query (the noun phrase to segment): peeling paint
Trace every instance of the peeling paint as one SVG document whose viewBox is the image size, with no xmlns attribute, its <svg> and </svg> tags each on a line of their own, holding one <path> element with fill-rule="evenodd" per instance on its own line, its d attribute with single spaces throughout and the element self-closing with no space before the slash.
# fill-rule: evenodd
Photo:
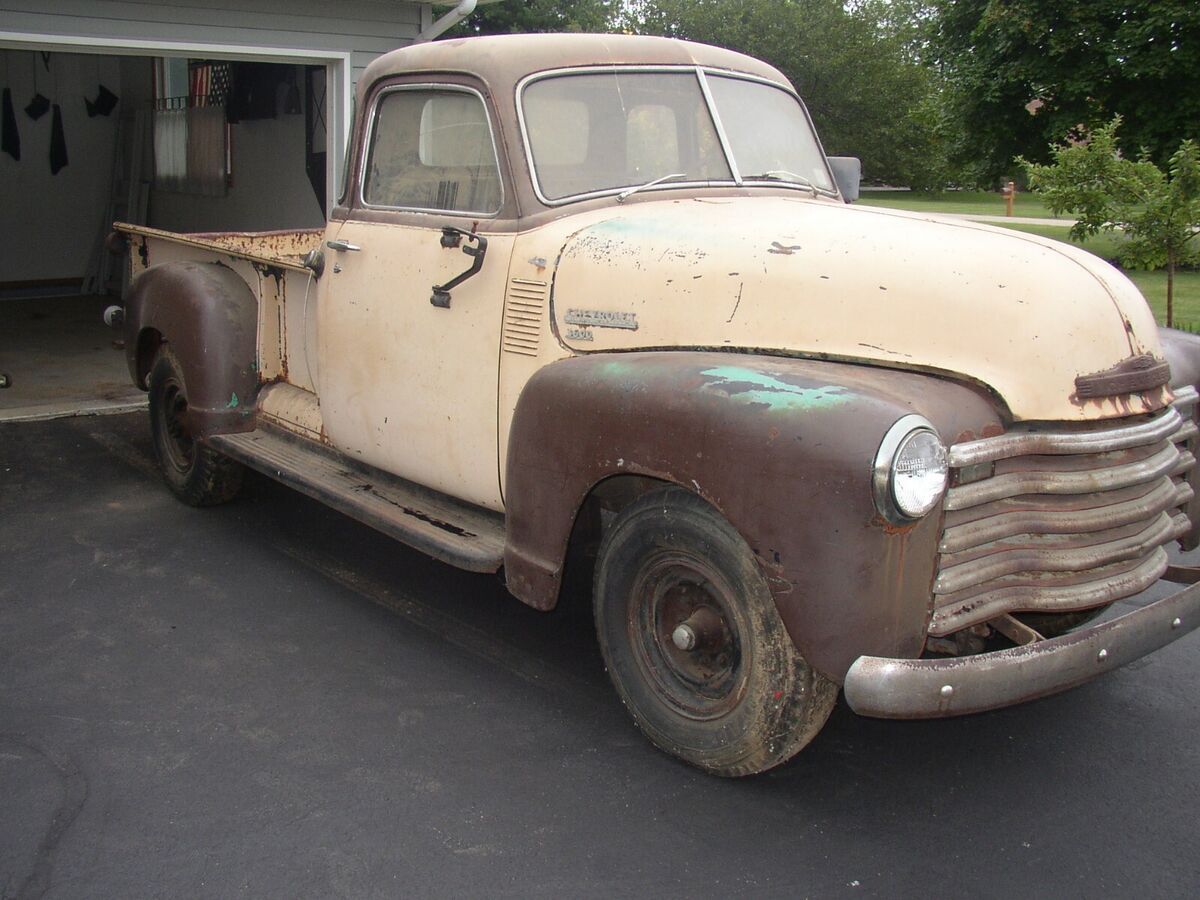
<svg viewBox="0 0 1200 900">
<path fill-rule="evenodd" d="M 802 249 L 802 245 L 783 245 L 775 240 L 768 249 L 768 253 L 784 255 L 791 255 Z"/>
<path fill-rule="evenodd" d="M 841 386 L 830 385 L 808 388 L 788 383 L 769 375 L 746 368 L 735 366 L 722 366 L 702 371 L 702 375 L 717 379 L 705 385 L 704 389 L 721 391 L 732 399 L 747 403 L 764 404 L 774 411 L 827 409 L 850 402 L 854 395 Z"/>
</svg>

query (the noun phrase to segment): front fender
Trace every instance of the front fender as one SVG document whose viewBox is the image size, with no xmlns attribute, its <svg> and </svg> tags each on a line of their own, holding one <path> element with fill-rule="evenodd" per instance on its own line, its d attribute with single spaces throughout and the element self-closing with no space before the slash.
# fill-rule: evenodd
<svg viewBox="0 0 1200 900">
<path fill-rule="evenodd" d="M 504 566 L 511 591 L 530 605 L 548 609 L 556 602 L 568 540 L 579 509 L 595 485 L 615 475 L 635 474 L 677 484 L 704 497 L 740 531 L 760 561 L 785 626 L 808 662 L 838 682 L 859 655 L 914 657 L 923 651 L 941 522 L 937 513 L 902 529 L 885 522 L 875 510 L 871 484 L 872 461 L 886 431 L 901 416 L 918 412 L 933 421 L 946 444 L 1000 432 L 1000 419 L 981 391 L 931 376 L 822 361 L 686 351 L 588 355 L 552 363 L 533 376 L 518 402 L 510 434 L 506 485 L 507 545 Z"/>
<path fill-rule="evenodd" d="M 1159 336 L 1164 355 L 1170 365 L 1171 375 L 1170 385 L 1173 391 L 1188 387 L 1200 390 L 1200 336 L 1179 330 L 1159 328 Z M 1191 550 L 1200 545 L 1200 467 L 1194 467 L 1188 474 L 1187 479 L 1195 495 L 1188 505 L 1186 511 L 1193 527 L 1180 541 L 1181 548 Z M 1192 439 L 1187 447 L 1195 454 L 1200 453 L 1200 441 Z M 1200 420 L 1200 408 L 1193 407 L 1191 415 Z"/>
<path fill-rule="evenodd" d="M 250 430 L 254 427 L 253 412 L 259 380 L 256 366 L 258 302 L 252 290 L 238 274 L 224 264 L 181 261 L 150 267 L 131 284 L 125 303 L 125 340 L 127 359 L 134 381 L 144 389 L 156 343 L 169 342 L 184 371 L 190 417 L 197 437 L 218 433 Z"/>
</svg>

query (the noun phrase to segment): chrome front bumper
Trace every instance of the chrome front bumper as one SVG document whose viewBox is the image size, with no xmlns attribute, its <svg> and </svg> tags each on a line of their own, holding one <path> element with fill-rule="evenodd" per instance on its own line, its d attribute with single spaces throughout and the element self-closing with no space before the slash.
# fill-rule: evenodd
<svg viewBox="0 0 1200 900">
<path fill-rule="evenodd" d="M 848 705 L 859 715 L 883 718 L 936 718 L 976 713 L 1019 703 L 1072 688 L 1161 648 L 1200 626 L 1200 583 L 1116 619 L 1059 637 L 1005 650 L 949 659 L 910 660 L 863 656 L 854 661 L 843 684 Z"/>
</svg>

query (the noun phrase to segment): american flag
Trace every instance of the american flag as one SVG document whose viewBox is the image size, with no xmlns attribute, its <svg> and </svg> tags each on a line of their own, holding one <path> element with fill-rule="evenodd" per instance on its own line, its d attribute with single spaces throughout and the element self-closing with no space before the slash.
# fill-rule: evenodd
<svg viewBox="0 0 1200 900">
<path fill-rule="evenodd" d="M 207 106 L 209 102 L 212 72 L 212 65 L 206 62 L 194 63 L 189 63 L 189 107 L 196 107 Z"/>
<path fill-rule="evenodd" d="M 189 69 L 189 107 L 222 106 L 228 97 L 230 78 L 230 63 L 190 62 Z"/>
</svg>

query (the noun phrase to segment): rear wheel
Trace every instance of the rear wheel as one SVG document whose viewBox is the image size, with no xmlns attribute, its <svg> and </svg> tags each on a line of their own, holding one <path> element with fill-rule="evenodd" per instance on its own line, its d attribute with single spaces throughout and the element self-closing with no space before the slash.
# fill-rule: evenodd
<svg viewBox="0 0 1200 900">
<path fill-rule="evenodd" d="M 240 490 L 244 471 L 242 466 L 194 439 L 188 413 L 188 396 L 181 366 L 168 345 L 162 345 L 149 374 L 149 411 L 155 454 L 166 483 L 175 495 L 189 505 L 198 506 L 216 505 L 231 500 Z"/>
<path fill-rule="evenodd" d="M 837 686 L 810 668 L 785 630 L 753 553 L 733 527 L 702 499 L 680 489 L 672 488 L 646 495 L 621 512 L 605 536 L 598 559 L 594 595 L 598 639 L 612 680 L 638 726 L 657 747 L 717 775 L 738 776 L 762 772 L 787 760 L 808 743 L 822 727 L 836 703 Z"/>
</svg>

